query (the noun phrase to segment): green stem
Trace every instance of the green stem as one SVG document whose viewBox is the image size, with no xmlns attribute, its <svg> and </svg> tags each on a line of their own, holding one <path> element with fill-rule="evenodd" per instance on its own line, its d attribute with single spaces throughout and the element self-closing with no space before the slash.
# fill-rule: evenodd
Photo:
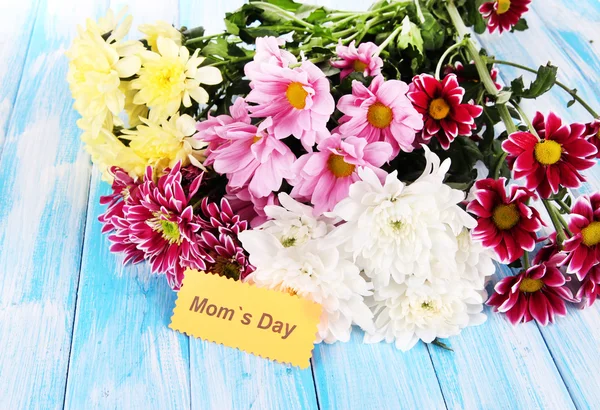
<svg viewBox="0 0 600 410">
<path fill-rule="evenodd" d="M 542 202 L 548 213 L 551 219 L 553 225 L 556 231 L 557 244 L 562 245 L 562 244 L 566 238 L 565 236 L 564 227 L 557 216 L 559 211 L 551 205 L 550 201 L 546 199 L 542 199 Z"/>
<path fill-rule="evenodd" d="M 470 35 L 455 5 L 453 0 L 448 0 L 446 4 L 446 8 L 452 22 L 455 27 L 460 39 L 466 41 L 467 51 L 474 62 L 480 78 L 487 92 L 494 97 L 498 97 L 499 93 L 490 74 L 486 64 L 483 60 L 474 42 L 470 39 Z M 496 104 L 500 116 L 509 134 L 518 131 L 505 104 Z"/>
<path fill-rule="evenodd" d="M 497 180 L 499 178 L 501 169 L 502 169 L 502 166 L 508 154 L 507 152 L 503 152 L 503 153 L 500 157 L 494 169 L 493 178 Z"/>
<path fill-rule="evenodd" d="M 425 19 L 420 6 L 420 0 L 414 0 L 415 8 L 416 6 L 417 15 L 421 24 L 425 23 Z"/>
<path fill-rule="evenodd" d="M 220 34 L 216 34 L 199 37 L 191 38 L 185 41 L 185 45 L 191 45 L 197 43 L 203 42 L 203 41 L 218 37 L 224 34 L 225 33 L 218 33 Z"/>
<path fill-rule="evenodd" d="M 530 266 L 529 255 L 529 253 L 528 251 L 524 251 L 523 258 L 523 265 L 526 271 Z"/>
<path fill-rule="evenodd" d="M 568 224 L 561 214 L 560 214 L 557 210 L 556 215 L 559 221 L 563 227 L 565 232 L 570 236 L 568 237 L 572 237 L 573 235 L 568 226 Z"/>
<path fill-rule="evenodd" d="M 453 45 L 446 50 L 440 58 L 437 65 L 435 73 L 435 78 L 440 81 L 440 74 L 443 63 L 447 56 L 453 51 L 458 48 L 462 47 L 464 44 L 464 40 L 459 42 L 458 42 Z"/>
<path fill-rule="evenodd" d="M 561 208 L 565 213 L 569 214 L 571 213 L 571 209 L 570 208 L 563 200 L 559 199 L 554 199 L 554 200 Z"/>
<path fill-rule="evenodd" d="M 373 56 L 374 57 L 378 56 L 387 46 L 399 33 L 402 29 L 402 27 L 400 24 L 384 41 L 384 42 L 379 45 L 378 49 Z"/>
<path fill-rule="evenodd" d="M 600 115 L 589 105 L 580 97 L 577 95 L 577 91 L 568 87 L 564 84 L 556 80 L 555 83 L 557 85 L 565 91 L 576 101 L 580 104 L 595 118 L 600 118 Z M 537 74 L 537 70 L 519 64 L 501 60 L 490 60 L 487 62 L 494 64 L 498 64 L 510 66 L 524 70 L 533 73 Z"/>
<path fill-rule="evenodd" d="M 524 111 L 522 109 L 519 104 L 518 104 L 514 101 L 510 101 L 513 106 L 518 112 L 521 118 L 526 124 L 532 134 L 539 140 L 541 140 L 536 130 Z"/>
<path fill-rule="evenodd" d="M 209 64 L 209 66 L 217 67 L 223 65 L 241 62 L 250 60 L 255 56 L 251 55 L 250 56 L 246 56 L 237 58 L 234 58 L 227 60 L 220 61 L 215 63 Z"/>
</svg>

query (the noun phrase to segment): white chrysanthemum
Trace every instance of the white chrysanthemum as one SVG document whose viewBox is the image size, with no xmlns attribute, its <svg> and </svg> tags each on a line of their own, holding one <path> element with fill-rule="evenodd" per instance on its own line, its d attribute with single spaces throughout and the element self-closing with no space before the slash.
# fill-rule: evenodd
<svg viewBox="0 0 600 410">
<path fill-rule="evenodd" d="M 373 281 L 376 289 L 387 286 L 391 278 L 398 283 L 403 283 L 408 275 L 420 277 L 420 283 L 431 275 L 430 259 L 437 259 L 440 263 L 451 265 L 455 263 L 454 256 L 457 246 L 453 237 L 459 234 L 464 227 L 474 228 L 475 221 L 456 204 L 464 199 L 464 194 L 443 184 L 443 178 L 450 165 L 448 159 L 440 166 L 439 158 L 425 147 L 427 163 L 423 176 L 408 186 L 398 180 L 396 171 L 388 175 L 383 186 L 372 170 L 365 168 L 358 170 L 362 181 L 357 181 L 350 186 L 349 196 L 335 207 L 332 214 L 347 222 L 336 229 L 333 235 L 347 240 L 345 249 L 353 254 L 358 264 Z M 448 235 L 448 229 L 455 234 Z"/>
<path fill-rule="evenodd" d="M 258 229 L 241 232 L 239 236 L 245 250 L 249 252 L 251 264 L 257 268 L 251 275 L 250 280 L 258 286 L 285 291 L 298 295 L 322 305 L 323 311 L 318 329 L 317 343 L 322 342 L 349 341 L 353 323 L 368 331 L 372 331 L 372 313 L 364 301 L 364 297 L 371 295 L 371 287 L 360 274 L 358 267 L 336 247 L 335 243 L 326 236 L 318 239 L 310 239 L 301 245 L 285 247 L 276 236 L 266 231 Z"/>
<path fill-rule="evenodd" d="M 143 24 L 138 27 L 139 31 L 145 34 L 145 38 L 152 51 L 158 52 L 157 38 L 162 37 L 173 40 L 177 46 L 182 46 L 182 36 L 181 32 L 168 23 L 160 20 L 153 23 Z"/>
<path fill-rule="evenodd" d="M 130 28 L 132 20 L 131 16 L 125 16 L 125 8 L 116 18 L 113 12 L 109 10 L 106 17 L 101 18 L 97 23 L 88 18 L 85 28 L 78 26 L 78 35 L 74 40 L 71 47 L 66 53 L 69 60 L 69 68 L 67 77 L 74 100 L 74 108 L 90 123 L 87 131 L 96 136 L 109 117 L 111 121 L 119 122 L 117 115 L 124 109 L 125 95 L 120 87 L 121 79 L 130 77 L 137 73 L 141 66 L 141 59 L 137 56 L 145 48 L 139 41 L 122 41 Z"/>
<path fill-rule="evenodd" d="M 139 90 L 132 101 L 136 104 L 145 104 L 159 117 L 167 117 L 177 113 L 182 103 L 186 107 L 191 106 L 191 98 L 202 104 L 206 103 L 209 97 L 207 92 L 199 84 L 206 84 L 213 85 L 222 82 L 221 72 L 215 67 L 199 67 L 205 58 L 198 56 L 199 50 L 198 48 L 190 58 L 188 48 L 177 45 L 171 38 L 158 37 L 157 42 L 158 53 L 146 50 L 142 55 L 143 65 L 139 72 L 139 77 L 132 81 L 131 87 Z"/>
<path fill-rule="evenodd" d="M 384 341 L 390 343 L 395 343 L 396 347 L 404 351 L 411 349 L 420 340 L 429 343 L 438 338 L 446 338 L 459 334 L 465 327 L 481 324 L 486 320 L 486 316 L 482 313 L 485 294 L 472 288 L 468 282 L 459 279 L 451 281 L 441 280 L 433 282 L 426 282 L 421 285 L 413 286 L 391 282 L 389 286 L 376 292 L 370 302 L 375 316 L 375 331 L 365 334 L 364 342 L 369 343 Z"/>
<path fill-rule="evenodd" d="M 129 140 L 129 147 L 140 157 L 145 159 L 146 164 L 151 166 L 156 170 L 161 170 L 167 167 L 172 167 L 179 161 L 185 166 L 191 163 L 196 166 L 202 168 L 202 163 L 205 158 L 204 149 L 208 144 L 192 137 L 196 132 L 195 126 L 196 122 L 191 116 L 175 114 L 168 119 L 157 120 L 153 118 L 149 119 L 140 118 L 143 123 L 133 130 L 123 130 L 123 138 Z"/>
<path fill-rule="evenodd" d="M 456 254 L 457 271 L 462 279 L 468 281 L 475 290 L 483 290 L 487 279 L 495 273 L 496 269 L 493 259 L 495 254 L 489 249 L 484 247 L 481 242 L 473 239 L 470 231 L 465 229 L 457 236 L 458 250 Z"/>
<path fill-rule="evenodd" d="M 334 228 L 333 221 L 324 217 L 313 217 L 313 207 L 297 202 L 285 193 L 279 193 L 278 198 L 282 206 L 269 205 L 264 208 L 265 213 L 270 220 L 259 227 L 261 229 L 273 235 L 286 247 L 302 245 L 311 239 L 315 239 L 322 238 Z"/>
</svg>

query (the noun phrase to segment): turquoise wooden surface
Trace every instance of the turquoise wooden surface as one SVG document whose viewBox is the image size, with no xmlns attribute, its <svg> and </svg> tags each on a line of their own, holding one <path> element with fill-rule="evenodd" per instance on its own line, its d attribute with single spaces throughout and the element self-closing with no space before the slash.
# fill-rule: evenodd
<svg viewBox="0 0 600 410">
<path fill-rule="evenodd" d="M 110 4 L 115 10 L 128 3 L 135 24 L 160 19 L 176 24 L 204 25 L 210 33 L 222 28 L 223 12 L 237 8 L 244 0 L 114 1 L 38 0 L 0 4 L 0 254 L 0 409 L 107 408 L 174 409 L 287 408 L 530 409 L 600 408 L 600 304 L 560 319 L 555 326 L 540 327 L 533 323 L 513 327 L 501 316 L 492 314 L 484 325 L 468 329 L 450 341 L 454 353 L 421 345 L 404 354 L 389 345 L 363 345 L 358 330 L 349 343 L 316 346 L 311 368 L 303 370 L 273 363 L 228 348 L 185 337 L 166 328 L 175 297 L 162 278 L 152 276 L 144 266 L 122 267 L 120 258 L 111 254 L 96 218 L 102 209 L 97 199 L 109 191 L 82 151 L 66 80 L 66 60 L 63 55 L 79 25 L 89 16 L 100 16 Z M 527 17 L 531 30 L 513 35 L 479 36 L 480 43 L 498 57 L 534 67 L 549 60 L 561 67 L 559 77 L 600 110 L 600 3 L 596 0 L 536 0 Z M 566 110 L 567 95 L 557 89 L 525 107 L 529 112 L 554 110 L 572 121 L 589 121 L 589 115 L 576 105 Z M 333 0 L 318 2 L 333 7 L 357 10 L 366 7 L 366 0 Z M 600 167 L 594 167 L 580 193 L 600 190 Z M 509 79 L 521 74 L 515 69 L 500 66 L 502 79 Z"/>
</svg>

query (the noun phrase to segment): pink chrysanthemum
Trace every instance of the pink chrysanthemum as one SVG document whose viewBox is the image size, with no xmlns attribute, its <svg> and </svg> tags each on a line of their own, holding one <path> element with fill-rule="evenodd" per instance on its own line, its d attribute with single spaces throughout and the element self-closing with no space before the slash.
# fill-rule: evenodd
<svg viewBox="0 0 600 410">
<path fill-rule="evenodd" d="M 536 190 L 542 198 L 547 198 L 553 193 L 557 193 L 561 185 L 568 188 L 578 188 L 586 179 L 578 172 L 592 167 L 595 163 L 594 157 L 597 152 L 596 147 L 584 139 L 585 129 L 584 124 L 563 124 L 562 120 L 555 114 L 550 112 L 546 118 L 539 112 L 534 116 L 533 125 L 541 139 L 528 132 L 516 132 L 512 134 L 503 142 L 502 147 L 508 154 L 507 160 L 514 173 L 515 179 L 524 178 L 525 184 L 529 189 Z"/>
<path fill-rule="evenodd" d="M 455 61 L 454 65 L 447 65 L 444 69 L 444 75 L 453 74 L 457 75 L 457 80 L 459 84 L 464 83 L 476 83 L 480 82 L 480 79 L 476 69 L 473 61 L 466 66 L 459 61 Z M 498 90 L 502 90 L 502 85 L 496 82 L 499 72 L 497 68 L 493 67 L 490 71 L 490 76 L 495 86 Z"/>
<path fill-rule="evenodd" d="M 284 39 L 269 36 L 267 37 L 260 37 L 256 39 L 256 51 L 253 60 L 245 65 L 245 73 L 250 77 L 263 71 L 262 67 L 274 66 L 283 68 L 297 63 L 296 57 L 291 53 L 281 48 L 285 43 Z"/>
<path fill-rule="evenodd" d="M 310 61 L 304 61 L 300 66 L 292 69 L 262 62 L 260 69 L 246 69 L 246 74 L 250 79 L 251 92 L 246 96 L 246 101 L 257 104 L 250 107 L 251 116 L 261 118 L 272 117 L 275 138 L 282 139 L 292 135 L 299 139 L 307 151 L 311 151 L 317 137 L 328 134 L 326 125 L 335 107 L 334 100 L 330 92 L 330 84 L 324 73 Z"/>
<path fill-rule="evenodd" d="M 568 263 L 567 272 L 576 274 L 579 280 L 583 280 L 593 266 L 600 263 L 600 193 L 595 193 L 590 196 L 584 194 L 578 198 L 572 208 L 569 223 L 569 228 L 573 236 L 564 242 L 564 250 L 569 253 L 565 263 Z"/>
<path fill-rule="evenodd" d="M 201 252 L 190 254 L 196 232 L 200 229 L 200 225 L 194 216 L 193 209 L 189 202 L 200 186 L 202 177 L 196 178 L 186 193 L 181 185 L 182 177 L 180 170 L 181 163 L 177 163 L 169 172 L 161 177 L 154 184 L 152 168 L 148 166 L 143 182 L 139 187 L 139 201 L 124 206 L 124 217 L 120 220 L 123 224 L 121 230 L 128 235 L 129 240 L 137 245 L 138 249 L 142 250 L 149 262 L 154 273 L 165 273 L 171 287 L 177 290 L 181 286 L 184 271 L 187 266 L 181 265 L 181 261 L 194 259 L 195 263 L 194 268 L 203 269 L 204 264 L 203 260 L 204 256 Z"/>
<path fill-rule="evenodd" d="M 202 250 L 200 253 L 205 254 L 206 271 L 237 280 L 242 280 L 255 269 L 249 262 L 246 254 L 238 238 L 239 233 L 248 228 L 248 222 L 242 219 L 234 213 L 228 201 L 224 198 L 220 200 L 220 205 L 210 202 L 204 197 L 201 206 L 202 214 L 200 218 L 201 228 L 198 239 L 194 245 Z"/>
<path fill-rule="evenodd" d="M 557 266 L 557 261 L 562 258 L 558 255 L 546 262 L 532 267 L 516 275 L 504 278 L 496 284 L 495 291 L 486 303 L 494 307 L 494 311 L 505 313 L 512 324 L 529 322 L 534 319 L 543 326 L 554 322 L 555 316 L 566 316 L 566 301 L 575 302 L 571 291 L 566 285 L 566 279 Z"/>
<path fill-rule="evenodd" d="M 586 125 L 586 129 L 585 133 L 586 139 L 596 147 L 598 151 L 596 154 L 596 158 L 600 158 L 600 119 L 595 119 Z"/>
<path fill-rule="evenodd" d="M 472 232 L 473 239 L 480 240 L 485 247 L 493 248 L 501 262 L 510 263 L 521 257 L 525 250 L 530 251 L 534 249 L 537 239 L 536 232 L 542 227 L 543 222 L 537 210 L 527 205 L 528 200 L 537 198 L 535 194 L 525 188 L 510 184 L 508 196 L 505 188 L 506 178 L 496 180 L 489 178 L 475 182 L 475 199 L 468 204 L 467 210 L 477 216 L 477 226 Z"/>
<path fill-rule="evenodd" d="M 380 75 L 375 77 L 368 88 L 358 81 L 352 81 L 352 94 L 343 96 L 339 100 L 337 108 L 345 114 L 340 120 L 338 130 L 342 135 L 354 135 L 364 138 L 370 143 L 385 141 L 393 147 L 393 157 L 397 155 L 399 151 L 412 152 L 416 133 L 422 128 L 423 122 L 420 115 L 416 111 L 407 97 L 408 86 L 404 82 L 396 80 L 384 81 L 384 77 Z"/>
<path fill-rule="evenodd" d="M 278 205 L 278 201 L 276 195 L 273 193 L 268 196 L 259 198 L 252 195 L 249 191 L 247 186 L 240 189 L 233 189 L 227 186 L 227 192 L 226 197 L 235 213 L 240 216 L 241 220 L 247 220 L 252 228 L 258 227 L 269 219 L 264 211 L 265 206 L 272 205 Z"/>
<path fill-rule="evenodd" d="M 293 188 L 290 195 L 296 199 L 310 201 L 314 206 L 314 214 L 320 214 L 325 211 L 330 211 L 340 201 L 348 196 L 350 185 L 359 179 L 357 167 L 369 167 L 383 180 L 388 173 L 378 168 L 391 158 L 392 152 L 391 146 L 385 142 L 376 142 L 368 143 L 366 139 L 352 136 L 342 138 L 340 134 L 333 134 L 330 138 L 325 140 L 318 145 L 318 151 L 306 154 L 300 157 L 293 166 L 297 177 L 292 182 Z"/>
<path fill-rule="evenodd" d="M 140 182 L 130 177 L 127 172 L 117 167 L 112 167 L 110 171 L 113 177 L 112 194 L 100 197 L 100 203 L 104 205 L 108 205 L 107 210 L 97 218 L 103 224 L 102 233 L 113 233 L 108 237 L 112 244 L 110 248 L 111 252 L 124 254 L 123 265 L 129 262 L 138 263 L 144 260 L 144 252 L 137 248 L 137 244 L 130 240 L 127 229 L 122 229 L 126 222 L 124 219 L 124 205 L 138 202 L 140 199 L 138 187 Z"/>
<path fill-rule="evenodd" d="M 283 179 L 290 179 L 294 176 L 292 166 L 296 158 L 288 146 L 276 138 L 271 132 L 272 121 L 270 117 L 262 122 L 258 128 L 254 125 L 242 123 L 235 123 L 216 131 L 221 138 L 227 141 L 211 151 L 205 162 L 206 165 L 213 165 L 216 172 L 227 175 L 228 181 L 228 186 L 234 189 L 238 189 L 247 185 L 250 192 L 253 196 L 260 198 L 268 196 L 274 191 L 280 190 Z"/>
<path fill-rule="evenodd" d="M 340 42 L 336 48 L 337 57 L 342 60 L 333 60 L 330 62 L 331 66 L 341 69 L 340 78 L 343 79 L 353 72 L 359 72 L 364 74 L 364 76 L 376 76 L 381 74 L 381 68 L 383 65 L 383 61 L 379 56 L 373 57 L 378 50 L 378 46 L 371 42 L 360 43 L 357 49 L 355 46 L 355 41 L 352 41 L 349 46 L 345 46 Z"/>
<path fill-rule="evenodd" d="M 589 307 L 593 305 L 600 295 L 600 265 L 594 265 L 590 270 L 583 281 L 582 280 L 576 294 L 577 300 L 581 302 L 581 308 Z"/>
<path fill-rule="evenodd" d="M 517 24 L 520 19 L 528 10 L 528 6 L 532 0 L 496 0 L 484 3 L 480 6 L 479 11 L 482 15 L 484 19 L 487 19 L 487 26 L 490 33 L 492 33 L 497 29 L 501 35 L 504 31 L 509 31 Z"/>
<path fill-rule="evenodd" d="M 229 109 L 231 115 L 221 115 L 216 117 L 212 117 L 209 112 L 207 120 L 198 123 L 196 126 L 198 132 L 193 137 L 209 144 L 206 150 L 206 155 L 208 155 L 222 144 L 228 141 L 226 138 L 222 138 L 221 135 L 225 134 L 227 128 L 237 124 L 239 126 L 244 124 L 249 125 L 251 121 L 248 111 L 248 106 L 243 98 L 237 98 L 234 103 Z"/>
<path fill-rule="evenodd" d="M 419 136 L 422 142 L 429 142 L 432 137 L 436 137 L 443 149 L 448 149 L 452 141 L 458 136 L 471 136 L 476 126 L 474 119 L 480 116 L 483 110 L 481 106 L 462 102 L 465 92 L 464 88 L 460 87 L 455 74 L 446 75 L 442 81 L 436 80 L 432 75 L 422 74 L 414 77 L 407 94 L 416 109 L 422 116 L 424 123 L 423 129 Z"/>
</svg>

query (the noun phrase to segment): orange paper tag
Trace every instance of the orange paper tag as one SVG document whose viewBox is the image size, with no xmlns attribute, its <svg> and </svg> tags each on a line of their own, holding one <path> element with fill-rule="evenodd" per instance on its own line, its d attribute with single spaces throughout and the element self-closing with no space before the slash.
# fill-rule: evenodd
<svg viewBox="0 0 600 410">
<path fill-rule="evenodd" d="M 321 313 L 321 306 L 298 296 L 293 296 L 283 292 L 261 288 L 215 275 L 188 269 L 179 293 L 169 327 L 180 332 L 205 340 L 236 348 L 255 355 L 304 368 L 308 367 L 316 335 Z"/>
</svg>

